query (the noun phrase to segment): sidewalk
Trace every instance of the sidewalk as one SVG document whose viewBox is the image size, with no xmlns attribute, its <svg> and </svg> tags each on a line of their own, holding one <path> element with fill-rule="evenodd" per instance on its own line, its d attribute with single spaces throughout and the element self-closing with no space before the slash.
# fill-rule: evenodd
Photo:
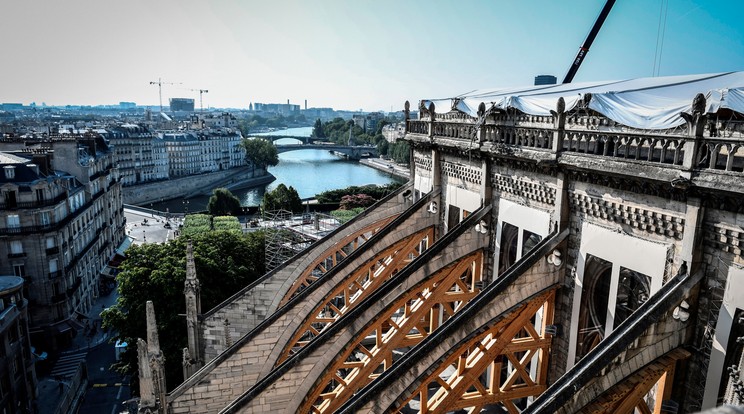
<svg viewBox="0 0 744 414">
<path fill-rule="evenodd" d="M 359 161 L 362 164 L 377 170 L 388 173 L 403 179 L 409 179 L 410 175 L 410 169 L 402 166 L 392 161 L 378 158 L 364 158 Z"/>
<path fill-rule="evenodd" d="M 62 352 L 61 355 L 69 354 L 83 350 L 87 350 L 107 341 L 109 337 L 109 332 L 102 329 L 102 320 L 100 313 L 105 309 L 115 304 L 118 296 L 116 289 L 114 289 L 107 295 L 98 297 L 83 321 L 85 328 L 79 331 L 73 339 L 70 348 Z"/>
</svg>

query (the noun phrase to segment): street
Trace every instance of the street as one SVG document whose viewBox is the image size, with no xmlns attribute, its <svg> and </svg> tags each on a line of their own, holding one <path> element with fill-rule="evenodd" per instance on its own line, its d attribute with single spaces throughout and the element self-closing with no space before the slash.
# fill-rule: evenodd
<svg viewBox="0 0 744 414">
<path fill-rule="evenodd" d="M 95 413 L 116 414 L 126 410 L 122 403 L 130 398 L 129 378 L 108 370 L 115 361 L 114 345 L 107 343 L 103 343 L 90 349 L 87 355 L 86 363 L 88 370 L 88 389 L 80 408 L 79 413 Z"/>
</svg>

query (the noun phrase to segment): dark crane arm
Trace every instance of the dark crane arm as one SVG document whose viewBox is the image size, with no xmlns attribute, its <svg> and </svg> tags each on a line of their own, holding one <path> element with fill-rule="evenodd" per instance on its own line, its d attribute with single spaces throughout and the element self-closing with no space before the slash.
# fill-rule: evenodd
<svg viewBox="0 0 744 414">
<path fill-rule="evenodd" d="M 602 26 L 615 2 L 615 0 L 607 0 L 607 1 L 600 13 L 592 28 L 583 44 L 580 48 L 574 61 L 568 71 L 562 83 L 564 84 L 571 83 L 576 73 L 581 65 L 598 33 Z"/>
</svg>

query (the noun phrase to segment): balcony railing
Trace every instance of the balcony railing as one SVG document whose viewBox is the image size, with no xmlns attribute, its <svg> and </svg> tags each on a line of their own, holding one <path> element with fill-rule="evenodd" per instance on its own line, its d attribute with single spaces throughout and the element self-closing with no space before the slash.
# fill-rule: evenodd
<svg viewBox="0 0 744 414">
<path fill-rule="evenodd" d="M 53 295 L 50 299 L 50 304 L 55 304 L 63 302 L 67 300 L 67 296 L 65 293 L 61 293 L 59 294 Z"/>
<path fill-rule="evenodd" d="M 5 228 L 0 228 L 0 235 L 25 235 L 46 232 L 58 231 L 91 207 L 94 202 L 103 195 L 103 191 L 101 190 L 94 195 L 89 201 L 84 204 L 74 212 L 68 215 L 60 221 L 44 225 L 25 226 Z"/>
<path fill-rule="evenodd" d="M 641 130 L 628 127 L 602 116 L 573 113 L 545 116 L 499 113 L 489 115 L 481 125 L 475 118 L 462 114 L 458 116 L 454 113 L 437 114 L 419 119 L 406 121 L 406 133 L 412 136 L 424 136 L 430 139 L 443 139 L 467 142 L 474 148 L 501 148 L 513 153 L 517 149 L 539 152 L 557 159 L 562 152 L 623 161 L 630 161 L 690 170 L 715 170 L 736 173 L 744 173 L 744 122 L 723 122 L 703 124 L 705 120 L 691 120 L 689 124 L 665 130 Z"/>
<path fill-rule="evenodd" d="M 7 210 L 23 209 L 34 208 L 39 208 L 57 205 L 58 204 L 63 201 L 67 199 L 67 194 L 61 194 L 51 199 L 47 199 L 28 201 L 18 201 L 9 203 L 5 200 L 0 200 L 0 209 Z"/>
<path fill-rule="evenodd" d="M 98 238 L 94 238 L 82 249 L 81 249 L 79 253 L 73 257 L 69 264 L 65 265 L 65 272 L 68 273 L 75 267 L 78 262 L 92 247 L 98 240 Z"/>
<path fill-rule="evenodd" d="M 75 277 L 75 281 L 72 286 L 69 287 L 66 292 L 68 298 L 72 298 L 77 291 L 80 287 L 82 283 L 82 279 L 81 277 L 77 277 L 76 279 Z"/>
</svg>

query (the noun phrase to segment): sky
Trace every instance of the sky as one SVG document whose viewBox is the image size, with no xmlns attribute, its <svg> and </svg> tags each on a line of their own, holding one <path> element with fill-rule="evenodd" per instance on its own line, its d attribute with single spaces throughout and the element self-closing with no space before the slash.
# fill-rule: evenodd
<svg viewBox="0 0 744 414">
<path fill-rule="evenodd" d="M 0 101 L 57 105 L 100 105 L 130 101 L 142 105 L 158 105 L 158 87 L 149 83 L 163 79 L 162 91 L 165 106 L 171 97 L 193 98 L 199 107 L 199 88 L 210 91 L 203 94 L 204 107 L 247 108 L 251 102 L 296 104 L 350 110 L 399 111 L 408 99 L 414 107 L 419 100 L 452 97 L 475 89 L 531 85 L 537 74 L 553 74 L 561 81 L 606 0 L 317 0 L 225 1 L 167 0 L 52 0 L 0 1 Z M 744 0 L 618 0 L 573 81 L 589 81 L 744 70 Z"/>
</svg>

